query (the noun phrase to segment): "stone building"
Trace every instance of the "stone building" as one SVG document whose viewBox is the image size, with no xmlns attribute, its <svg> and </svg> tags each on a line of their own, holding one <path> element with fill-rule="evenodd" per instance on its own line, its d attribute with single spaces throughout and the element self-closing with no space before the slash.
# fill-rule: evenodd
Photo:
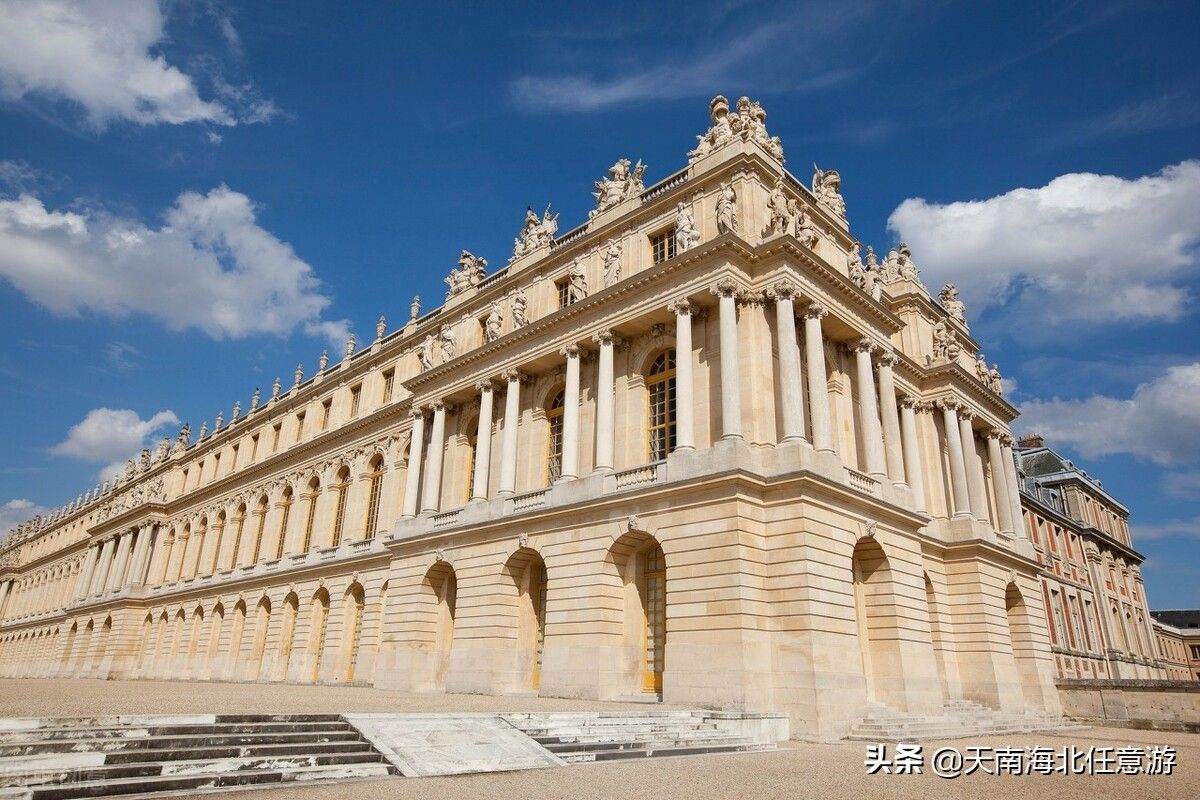
<svg viewBox="0 0 1200 800">
<path fill-rule="evenodd" d="M 1160 656 L 1164 662 L 1170 679 L 1200 681 L 1200 610 L 1196 609 L 1170 610 L 1151 611 L 1154 630 L 1159 643 Z"/>
<path fill-rule="evenodd" d="M 1016 454 L 1022 486 L 1025 532 L 1036 550 L 1036 558 L 1043 567 L 1041 587 L 1057 677 L 1081 679 L 1166 679 L 1167 669 L 1159 655 L 1140 568 L 1144 557 L 1133 548 L 1128 525 L 1128 509 L 1104 490 L 1101 482 L 1049 447 L 1040 436 L 1032 435 L 1020 439 Z"/>
<path fill-rule="evenodd" d="M 720 708 L 787 711 L 795 736 L 839 737 L 871 707 L 922 716 L 964 699 L 1006 711 L 1059 710 L 1038 551 L 1025 528 L 1009 427 L 1017 412 L 1001 395 L 999 373 L 983 364 L 953 285 L 931 296 L 907 247 L 864 256 L 850 231 L 837 172 L 819 170 L 807 186 L 785 171 L 780 138 L 768 135 L 761 105 L 717 97 L 709 126 L 683 168 L 647 188 L 623 159 L 597 185 L 598 207 L 585 223 L 559 236 L 555 214 L 528 212 L 507 265 L 488 274 L 486 261 L 463 250 L 441 305 L 390 332 L 381 318 L 373 340 L 282 385 L 191 436 L 190 429 L 129 463 L 123 475 L 10 535 L 0 555 L 0 669 L 4 674 L 254 681 L 351 682 L 410 690 L 650 699 Z"/>
</svg>

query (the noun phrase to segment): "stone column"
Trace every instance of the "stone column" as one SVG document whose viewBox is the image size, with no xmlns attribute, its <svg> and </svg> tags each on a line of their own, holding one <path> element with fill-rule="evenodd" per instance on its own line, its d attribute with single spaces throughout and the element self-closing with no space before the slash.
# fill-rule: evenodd
<svg viewBox="0 0 1200 800">
<path fill-rule="evenodd" d="M 773 287 L 772 292 L 776 306 L 776 339 L 779 362 L 779 370 L 783 442 L 804 441 L 804 409 L 799 347 L 797 338 L 794 303 L 795 287 L 786 282 L 780 282 Z"/>
<path fill-rule="evenodd" d="M 877 402 L 871 354 L 877 346 L 869 339 L 864 337 L 853 345 L 856 358 L 856 366 L 859 397 L 858 401 L 865 449 L 866 465 L 866 472 L 881 481 L 887 478 L 881 427 Z"/>
<path fill-rule="evenodd" d="M 563 422 L 562 466 L 559 482 L 573 480 L 578 477 L 580 376 L 580 348 L 576 345 L 568 345 L 560 350 L 560 354 L 566 358 Z"/>
<path fill-rule="evenodd" d="M 508 370 L 503 374 L 506 381 L 505 418 L 502 438 L 501 471 L 498 495 L 503 496 L 512 495 L 515 491 L 519 420 L 520 412 L 520 386 L 525 376 L 517 370 Z"/>
<path fill-rule="evenodd" d="M 812 443 L 816 450 L 824 452 L 834 452 L 822 329 L 821 319 L 829 313 L 824 307 L 812 303 L 805 311 L 805 349 L 807 372 L 808 393 L 811 417 Z"/>
<path fill-rule="evenodd" d="M 125 571 L 127 567 L 131 544 L 132 531 L 126 531 L 117 536 L 117 543 L 113 560 L 113 565 L 104 589 L 106 591 L 120 588 L 123 582 Z"/>
<path fill-rule="evenodd" d="M 688 300 L 680 299 L 669 304 L 668 308 L 676 317 L 676 451 L 693 451 L 695 447 L 694 408 L 694 395 L 695 389 L 692 358 L 692 318 L 697 308 Z"/>
<path fill-rule="evenodd" d="M 893 369 L 897 356 L 891 352 L 885 352 L 878 358 L 878 375 L 880 407 L 883 428 L 885 452 L 888 474 L 896 486 L 903 486 L 909 482 L 905 461 L 905 448 L 900 427 Z"/>
<path fill-rule="evenodd" d="M 115 537 L 108 537 L 103 543 L 89 592 L 89 594 L 97 594 L 102 593 L 107 582 L 108 574 L 112 565 L 113 552 Z"/>
<path fill-rule="evenodd" d="M 917 404 L 911 397 L 906 396 L 899 399 L 900 413 L 900 432 L 906 478 L 913 495 L 914 509 L 922 513 L 927 512 L 923 478 L 923 468 L 915 417 L 915 408 Z"/>
<path fill-rule="evenodd" d="M 615 417 L 614 404 L 614 347 L 617 337 L 611 330 L 605 330 L 593 336 L 592 340 L 599 345 L 599 351 L 596 396 L 596 422 L 595 471 L 605 473 L 612 472 L 614 468 Z"/>
<path fill-rule="evenodd" d="M 1014 528 L 1014 532 L 1027 534 L 1025 527 L 1022 523 L 1023 518 L 1020 497 L 1020 479 L 1016 469 L 1016 465 L 1012 448 L 1013 440 L 1010 435 L 1005 434 L 1000 440 L 1001 450 L 1006 478 L 1006 484 L 1008 488 L 1008 499 L 1010 504 Z"/>
<path fill-rule="evenodd" d="M 13 580 L 5 580 L 0 582 L 0 620 L 4 620 L 5 605 L 9 596 Z"/>
<path fill-rule="evenodd" d="M 416 408 L 411 412 L 412 420 L 408 462 L 403 507 L 403 516 L 407 518 L 415 517 L 418 510 L 418 497 L 423 450 L 424 430 L 425 421 L 423 408 Z"/>
<path fill-rule="evenodd" d="M 82 598 L 87 596 L 90 592 L 90 585 L 97 561 L 99 548 L 98 544 L 93 543 L 89 545 L 78 580 L 75 595 L 76 598 Z"/>
<path fill-rule="evenodd" d="M 438 401 L 433 404 L 434 409 L 430 446 L 427 458 L 425 481 L 423 493 L 422 512 L 437 512 L 440 507 L 440 495 L 445 439 L 445 427 L 446 405 L 443 401 Z"/>
<path fill-rule="evenodd" d="M 952 400 L 940 400 L 936 403 L 943 413 L 943 421 L 947 443 L 951 475 L 952 513 L 953 517 L 971 517 L 968 495 L 967 481 L 963 450 L 957 413 L 957 403 Z"/>
<path fill-rule="evenodd" d="M 732 279 L 726 278 L 710 289 L 711 293 L 719 298 L 720 375 L 722 416 L 722 438 L 733 439 L 742 439 L 741 418 L 739 362 L 740 358 L 737 342 L 737 310 L 736 303 L 737 285 Z"/>
<path fill-rule="evenodd" d="M 967 472 L 969 504 L 973 515 L 978 521 L 990 525 L 985 484 L 981 460 L 976 449 L 973 425 L 974 413 L 961 407 L 959 413 L 960 436 L 964 457 L 964 465 Z"/>
<path fill-rule="evenodd" d="M 122 583 L 123 586 L 140 585 L 141 568 L 147 544 L 150 534 L 150 525 L 143 525 L 136 532 L 130 557 L 129 568 Z"/>
<path fill-rule="evenodd" d="M 480 393 L 480 405 L 474 461 L 474 473 L 471 499 L 487 500 L 489 477 L 491 438 L 492 432 L 494 393 L 494 386 L 491 380 L 480 381 L 476 386 Z"/>
<path fill-rule="evenodd" d="M 999 528 L 1003 533 L 1014 534 L 1015 530 L 1012 514 L 1007 474 L 1004 464 L 1000 440 L 1003 431 L 992 429 L 987 432 L 987 443 L 990 469 L 999 523 Z"/>
</svg>

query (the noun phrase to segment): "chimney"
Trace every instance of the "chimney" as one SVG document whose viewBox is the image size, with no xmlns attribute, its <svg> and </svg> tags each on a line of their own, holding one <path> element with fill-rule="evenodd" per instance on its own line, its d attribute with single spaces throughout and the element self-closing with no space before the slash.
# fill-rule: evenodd
<svg viewBox="0 0 1200 800">
<path fill-rule="evenodd" d="M 1027 449 L 1044 447 L 1044 439 L 1039 433 L 1029 433 L 1018 438 L 1018 449 Z"/>
</svg>

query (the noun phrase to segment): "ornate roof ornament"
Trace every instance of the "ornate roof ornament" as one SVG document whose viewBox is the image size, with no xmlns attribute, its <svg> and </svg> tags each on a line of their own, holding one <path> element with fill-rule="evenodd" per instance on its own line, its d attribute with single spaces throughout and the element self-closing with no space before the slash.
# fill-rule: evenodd
<svg viewBox="0 0 1200 800">
<path fill-rule="evenodd" d="M 356 334 L 350 333 L 345 343 L 344 350 L 344 359 L 349 359 L 355 351 L 357 344 Z"/>
<path fill-rule="evenodd" d="M 846 216 L 846 206 L 840 192 L 841 179 L 839 173 L 835 170 L 823 170 L 813 163 L 814 173 L 812 179 L 812 192 L 819 202 L 836 216 L 844 220 Z"/>
<path fill-rule="evenodd" d="M 718 150 L 733 141 L 755 141 L 780 163 L 784 162 L 783 146 L 780 139 L 769 135 L 765 125 L 766 113 L 761 104 L 744 96 L 738 99 L 736 113 L 731 113 L 727 99 L 719 94 L 710 103 L 710 126 L 706 133 L 697 137 L 697 147 L 688 153 L 689 163 Z"/>
<path fill-rule="evenodd" d="M 958 291 L 954 283 L 946 283 L 939 292 L 938 299 L 943 308 L 950 317 L 959 321 L 965 327 L 967 327 L 967 321 L 965 317 L 965 304 L 959 298 Z"/>
<path fill-rule="evenodd" d="M 462 250 L 456 266 L 444 280 L 448 287 L 447 299 L 479 285 L 486 271 L 487 261 L 474 255 L 466 250 Z"/>
<path fill-rule="evenodd" d="M 608 176 L 594 183 L 596 191 L 592 193 L 597 201 L 597 207 L 589 212 L 589 219 L 631 198 L 640 196 L 644 189 L 643 177 L 646 167 L 640 159 L 631 170 L 629 158 L 620 158 L 608 171 Z"/>
<path fill-rule="evenodd" d="M 550 245 L 558 228 L 558 214 L 551 214 L 551 207 L 549 203 L 540 219 L 531 207 L 527 207 L 523 225 L 519 235 L 514 241 L 514 251 L 509 263 L 531 252 Z"/>
<path fill-rule="evenodd" d="M 685 202 L 679 202 L 676 207 L 675 228 L 676 252 L 681 253 L 694 247 L 699 243 L 700 235 L 691 208 Z"/>
<path fill-rule="evenodd" d="M 737 195 L 730 181 L 719 185 L 715 210 L 715 217 L 718 234 L 737 233 L 739 228 L 737 205 Z"/>
</svg>

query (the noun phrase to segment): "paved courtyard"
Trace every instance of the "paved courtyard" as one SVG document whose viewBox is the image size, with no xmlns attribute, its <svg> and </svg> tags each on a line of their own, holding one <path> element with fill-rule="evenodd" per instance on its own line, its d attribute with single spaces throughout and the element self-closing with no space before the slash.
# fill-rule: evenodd
<svg viewBox="0 0 1200 800">
<path fill-rule="evenodd" d="M 590 764 L 544 770 L 441 778 L 404 778 L 206 795 L 213 798 L 339 800 L 419 797 L 423 800 L 506 797 L 686 800 L 709 798 L 854 798 L 920 798 L 1005 797 L 1104 800 L 1200 797 L 1200 735 L 1094 727 L 1083 731 L 956 740 L 943 743 L 964 750 L 967 746 L 1006 747 L 1175 746 L 1179 761 L 1172 776 L 994 776 L 977 774 L 949 781 L 932 775 L 864 775 L 865 743 L 816 744 L 790 743 L 773 752 Z M 71 716 L 117 713 L 222 712 L 269 713 L 273 712 L 578 710 L 622 707 L 618 704 L 550 699 L 455 695 L 414 695 L 366 688 L 117 681 L 47 680 L 1 680 L 0 714 L 7 716 Z"/>
</svg>

